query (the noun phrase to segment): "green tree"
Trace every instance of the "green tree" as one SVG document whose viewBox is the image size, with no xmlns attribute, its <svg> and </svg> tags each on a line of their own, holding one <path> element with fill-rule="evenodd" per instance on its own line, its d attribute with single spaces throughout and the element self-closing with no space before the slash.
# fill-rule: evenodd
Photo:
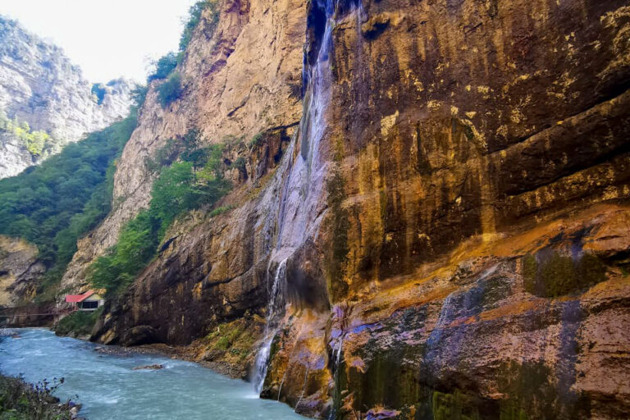
<svg viewBox="0 0 630 420">
<path fill-rule="evenodd" d="M 158 60 L 155 64 L 155 69 L 153 73 L 147 77 L 147 83 L 155 80 L 166 79 L 175 69 L 177 65 L 177 55 L 173 52 L 169 52 Z"/>
<path fill-rule="evenodd" d="M 181 76 L 177 73 L 174 73 L 169 76 L 167 80 L 160 85 L 157 89 L 158 93 L 158 98 L 161 105 L 164 108 L 180 98 L 183 92 Z"/>
</svg>

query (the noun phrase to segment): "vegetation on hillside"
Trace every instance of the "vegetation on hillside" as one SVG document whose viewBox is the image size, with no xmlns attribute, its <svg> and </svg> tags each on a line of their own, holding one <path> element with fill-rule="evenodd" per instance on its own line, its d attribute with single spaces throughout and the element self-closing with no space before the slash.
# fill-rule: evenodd
<svg viewBox="0 0 630 420">
<path fill-rule="evenodd" d="M 169 52 L 158 60 L 155 64 L 155 68 L 152 74 L 148 75 L 147 82 L 152 82 L 150 81 L 157 80 L 166 79 L 175 69 L 177 65 L 178 59 L 177 55 L 173 52 Z"/>
<path fill-rule="evenodd" d="M 134 112 L 130 117 L 103 130 L 90 135 L 84 140 L 67 146 L 61 153 L 50 158 L 37 167 L 30 168 L 16 177 L 0 180 L 0 230 L 0 234 L 25 238 L 39 247 L 39 259 L 49 267 L 47 286 L 58 281 L 75 251 L 78 238 L 95 227 L 108 213 L 111 205 L 115 162 L 136 126 L 136 117 Z"/>
<path fill-rule="evenodd" d="M 95 288 L 106 289 L 108 296 L 120 294 L 130 285 L 138 274 L 151 260 L 155 255 L 167 229 L 178 216 L 196 208 L 213 205 L 230 190 L 230 183 L 224 179 L 222 172 L 222 145 L 213 145 L 203 148 L 199 146 L 200 134 L 196 131 L 191 131 L 182 139 L 168 141 L 165 147 L 156 153 L 156 160 L 147 160 L 147 167 L 159 174 L 152 188 L 150 208 L 141 212 L 122 229 L 117 244 L 109 250 L 107 254 L 97 259 L 90 268 L 90 281 Z"/>
<path fill-rule="evenodd" d="M 180 39 L 179 48 L 179 52 L 184 52 L 191 41 L 194 30 L 199 24 L 201 20 L 201 16 L 204 10 L 211 10 L 211 19 L 209 19 L 206 28 L 207 35 L 211 36 L 215 29 L 219 19 L 218 6 L 218 2 L 215 0 L 198 1 L 189 8 L 188 17 L 185 24 L 183 32 Z"/>
<path fill-rule="evenodd" d="M 132 116 L 101 131 L 90 135 L 83 141 L 69 145 L 58 155 L 16 177 L 0 181 L 0 202 L 5 203 L 0 209 L 0 234 L 22 237 L 37 245 L 40 251 L 40 259 L 48 267 L 47 278 L 38 293 L 41 299 L 53 298 L 51 285 L 57 284 L 76 250 L 77 240 L 98 225 L 111 210 L 113 179 L 116 160 L 137 124 L 135 110 Z M 198 133 L 192 132 L 178 142 L 171 141 L 148 167 L 158 173 L 152 195 L 151 207 L 126 225 L 121 232 L 119 243 L 104 257 L 95 262 L 92 268 L 92 277 L 95 285 L 102 285 L 109 291 L 117 291 L 120 285 L 128 284 L 155 254 L 157 248 L 167 228 L 178 215 L 195 208 L 213 204 L 229 190 L 229 183 L 221 176 L 221 148 L 217 146 L 202 148 L 197 145 Z M 205 10 L 212 10 L 213 18 L 204 23 L 204 32 L 211 33 L 218 23 L 217 0 L 198 1 L 191 7 L 180 42 L 179 54 L 170 53 L 159 59 L 147 81 L 164 80 L 156 89 L 161 106 L 166 107 L 182 95 L 182 79 L 176 69 Z M 31 131 L 27 124 L 10 120 L 0 113 L 0 130 L 10 131 L 24 141 L 25 145 L 33 156 L 43 155 L 54 142 L 45 132 Z M 92 92 L 99 103 L 104 97 L 104 85 L 94 85 Z M 139 107 L 144 101 L 147 88 L 138 88 L 135 94 Z"/>
<path fill-rule="evenodd" d="M 55 140 L 50 137 L 49 134 L 44 131 L 32 131 L 28 123 L 26 122 L 21 122 L 15 118 L 12 120 L 8 118 L 4 112 L 0 110 L 0 132 L 8 132 L 19 139 L 20 141 L 32 156 L 37 157 L 44 155 L 46 151 L 54 148 L 56 144 Z"/>
<path fill-rule="evenodd" d="M 54 329 L 56 334 L 61 336 L 65 336 L 73 333 L 76 337 L 87 336 L 91 335 L 91 333 L 97 320 L 103 312 L 103 307 L 101 307 L 96 310 L 91 312 L 85 311 L 76 311 L 64 317 L 55 325 Z"/>
<path fill-rule="evenodd" d="M 182 86 L 182 82 L 180 74 L 175 72 L 169 76 L 167 80 L 157 87 L 158 97 L 160 103 L 163 108 L 167 107 L 169 105 L 181 97 L 183 91 Z"/>
<path fill-rule="evenodd" d="M 208 36 L 211 36 L 217 25 L 219 17 L 217 0 L 206 0 L 197 2 L 190 7 L 188 14 L 180 40 L 178 53 L 170 52 L 165 55 L 155 62 L 155 67 L 153 72 L 148 76 L 147 81 L 149 83 L 155 80 L 165 80 L 157 88 L 160 103 L 164 109 L 173 102 L 181 97 L 183 91 L 181 75 L 176 72 L 176 67 L 183 60 L 185 52 L 192 38 L 194 30 L 200 25 L 202 13 L 206 10 L 211 10 L 211 18 L 205 22 L 204 30 Z"/>
</svg>

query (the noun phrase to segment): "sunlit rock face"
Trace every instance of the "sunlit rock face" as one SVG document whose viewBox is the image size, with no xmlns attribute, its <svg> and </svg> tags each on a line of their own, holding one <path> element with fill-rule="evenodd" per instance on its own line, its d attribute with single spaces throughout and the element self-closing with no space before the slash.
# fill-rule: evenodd
<svg viewBox="0 0 630 420">
<path fill-rule="evenodd" d="M 64 285 L 78 285 L 85 281 L 87 268 L 93 260 L 116 242 L 119 231 L 123 224 L 149 205 L 151 187 L 154 176 L 144 165 L 145 158 L 153 156 L 168 140 L 178 138 L 194 127 L 202 130 L 205 141 L 212 143 L 224 142 L 239 147 L 243 156 L 247 145 L 256 134 L 264 132 L 269 133 L 270 145 L 262 144 L 259 152 L 262 158 L 253 156 L 249 164 L 247 186 L 260 188 L 259 179 L 277 164 L 299 123 L 302 106 L 300 94 L 306 5 L 299 0 L 260 1 L 220 1 L 218 24 L 212 32 L 208 30 L 214 17 L 205 12 L 188 48 L 182 63 L 177 70 L 182 76 L 185 92 L 182 98 L 163 110 L 158 101 L 154 83 L 148 94 L 146 103 L 139 115 L 139 126 L 128 143 L 120 160 L 114 183 L 115 209 L 98 229 L 79 243 L 79 249 L 64 278 Z M 240 267 L 235 270 L 241 274 L 245 269 Z"/>
<path fill-rule="evenodd" d="M 210 141 L 265 132 L 263 143 L 253 147 L 231 144 L 224 158 L 246 157 L 246 174 L 230 172 L 236 188 L 221 204 L 235 208 L 216 217 L 195 213 L 172 227 L 158 255 L 119 302 L 111 302 L 94 338 L 113 343 L 159 342 L 189 344 L 198 358 L 226 364 L 253 363 L 255 352 L 265 339 L 261 323 L 275 323 L 261 395 L 285 401 L 306 415 L 339 418 L 624 418 L 630 411 L 630 336 L 624 327 L 630 315 L 629 260 L 630 136 L 629 52 L 630 10 L 624 1 L 491 0 L 258 2 L 222 1 L 218 29 L 209 37 L 199 27 L 180 70 L 186 81 L 186 97 L 163 111 L 151 92 L 140 116 L 140 126 L 125 149 L 116 176 L 116 208 L 102 226 L 83 240 L 64 281 L 69 285 L 82 285 L 88 263 L 114 243 L 121 225 L 149 203 L 152 176 L 141 163 L 167 140 L 198 126 Z M 231 342 L 223 331 L 239 319 L 251 335 Z M 266 313 L 272 290 L 278 290 L 285 308 L 270 316 Z"/>
<path fill-rule="evenodd" d="M 91 83 L 84 79 L 79 68 L 71 63 L 61 48 L 47 42 L 28 32 L 16 22 L 0 17 L 0 109 L 8 119 L 28 123 L 32 131 L 44 131 L 51 136 L 50 147 L 44 155 L 30 155 L 23 143 L 16 138 L 5 139 L 8 133 L 4 133 L 0 148 L 0 178 L 16 175 L 28 166 L 40 161 L 47 155 L 58 152 L 65 144 L 79 140 L 88 133 L 104 128 L 113 122 L 128 115 L 132 103 L 131 92 L 133 84 L 124 80 L 114 80 L 98 87 L 98 93 L 93 92 Z"/>
</svg>

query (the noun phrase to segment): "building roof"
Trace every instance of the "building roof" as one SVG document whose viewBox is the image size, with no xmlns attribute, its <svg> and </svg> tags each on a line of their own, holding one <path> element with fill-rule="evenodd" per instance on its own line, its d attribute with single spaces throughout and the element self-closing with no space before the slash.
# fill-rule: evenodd
<svg viewBox="0 0 630 420">
<path fill-rule="evenodd" d="M 96 292 L 92 290 L 90 290 L 80 295 L 66 295 L 65 301 L 69 303 L 78 303 L 83 301 L 91 296 Z"/>
</svg>

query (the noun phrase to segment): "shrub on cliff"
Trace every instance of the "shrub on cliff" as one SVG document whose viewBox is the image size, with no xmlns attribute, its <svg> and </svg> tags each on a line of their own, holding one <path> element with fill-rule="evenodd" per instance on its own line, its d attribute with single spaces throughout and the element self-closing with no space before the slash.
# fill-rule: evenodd
<svg viewBox="0 0 630 420">
<path fill-rule="evenodd" d="M 172 156 L 174 152 L 181 159 L 159 169 L 159 174 L 153 186 L 151 197 L 150 208 L 142 212 L 122 229 L 118 243 L 108 251 L 106 255 L 97 259 L 90 268 L 90 281 L 95 288 L 106 289 L 109 296 L 120 294 L 132 283 L 135 278 L 156 254 L 158 246 L 163 239 L 167 229 L 179 215 L 206 205 L 212 205 L 230 190 L 230 183 L 222 177 L 222 146 L 216 145 L 198 149 L 199 132 L 191 132 L 180 142 L 168 141 L 163 154 L 158 151 L 157 155 Z M 158 162 L 152 161 L 152 165 L 159 166 Z"/>
<path fill-rule="evenodd" d="M 545 252 L 539 252 L 537 256 L 529 254 L 523 257 L 522 264 L 525 291 L 541 297 L 554 298 L 584 290 L 596 284 L 606 280 L 606 265 L 596 255 L 585 253 L 577 257 L 562 254 L 556 251 L 549 251 Z"/>
<path fill-rule="evenodd" d="M 177 65 L 178 59 L 177 55 L 173 52 L 169 52 L 169 53 L 160 58 L 155 64 L 155 69 L 153 73 L 148 76 L 147 82 L 152 82 L 150 81 L 157 80 L 166 79 L 175 69 Z"/>
<path fill-rule="evenodd" d="M 189 9 L 188 16 L 185 23 L 184 30 L 180 38 L 179 49 L 181 52 L 185 51 L 191 40 L 194 30 L 200 23 L 202 14 L 204 10 L 209 10 L 212 12 L 211 19 L 208 20 L 208 27 L 204 28 L 206 31 L 206 36 L 211 36 L 216 26 L 219 16 L 216 1 L 210 0 L 196 2 Z"/>
<path fill-rule="evenodd" d="M 97 320 L 103 311 L 103 306 L 95 311 L 91 312 L 79 311 L 71 313 L 60 320 L 54 328 L 56 335 L 66 336 L 72 334 L 76 337 L 91 335 L 92 330 Z"/>
<path fill-rule="evenodd" d="M 175 101 L 180 98 L 183 92 L 181 76 L 177 73 L 172 73 L 168 78 L 168 79 L 157 88 L 159 101 L 162 107 L 165 108 L 169 105 Z"/>
<path fill-rule="evenodd" d="M 16 119 L 9 119 L 4 112 L 0 111 L 0 131 L 6 131 L 17 137 L 30 154 L 35 157 L 40 156 L 54 147 L 54 141 L 45 131 L 32 131 L 28 123 L 26 122 L 21 122 Z"/>
</svg>

